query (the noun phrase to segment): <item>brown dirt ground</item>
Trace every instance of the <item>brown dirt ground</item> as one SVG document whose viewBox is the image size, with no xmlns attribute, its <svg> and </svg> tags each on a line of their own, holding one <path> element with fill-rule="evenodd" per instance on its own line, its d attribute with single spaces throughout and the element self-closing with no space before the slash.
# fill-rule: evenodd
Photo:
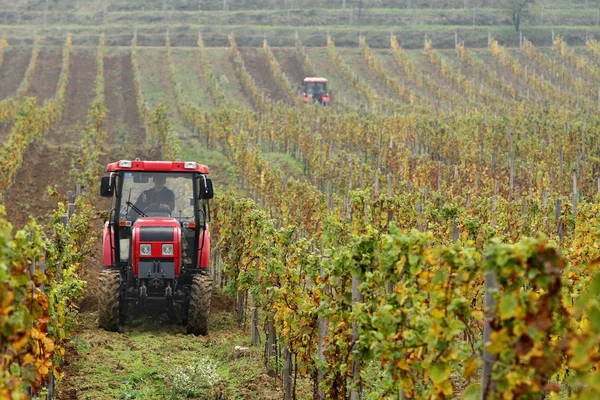
<svg viewBox="0 0 600 400">
<path fill-rule="evenodd" d="M 44 143 L 35 143 L 29 148 L 13 185 L 5 194 L 5 202 L 7 218 L 15 228 L 22 228 L 32 216 L 44 226 L 50 219 L 51 214 L 56 208 L 57 201 L 64 199 L 64 195 L 69 188 L 69 173 L 70 161 L 76 153 L 74 149 L 51 147 Z M 46 189 L 48 185 L 56 185 L 59 197 L 55 198 L 48 195 Z"/>
<path fill-rule="evenodd" d="M 62 64 L 62 55 L 59 49 L 41 49 L 38 56 L 38 59 L 35 73 L 28 91 L 27 96 L 37 97 L 38 104 L 43 104 L 43 101 L 52 98 L 55 94 L 59 77 Z"/>
<path fill-rule="evenodd" d="M 0 143 L 4 141 L 9 134 L 13 125 L 13 121 L 7 121 L 7 122 L 0 124 Z"/>
<path fill-rule="evenodd" d="M 143 142 L 145 139 L 145 130 L 137 112 L 136 93 L 133 76 L 133 68 L 131 62 L 131 55 L 129 53 L 121 55 L 121 93 L 123 101 L 124 120 L 130 131 L 130 138 L 134 140 Z"/>
<path fill-rule="evenodd" d="M 31 50 L 22 48 L 8 48 L 4 53 L 2 66 L 0 68 L 0 99 L 4 99 L 15 95 L 16 91 L 22 80 L 28 65 L 31 54 Z"/>
<path fill-rule="evenodd" d="M 84 127 L 89 106 L 94 96 L 93 88 L 96 71 L 95 55 L 93 51 L 79 50 L 74 49 L 71 54 L 69 83 L 67 87 L 67 92 L 63 115 L 63 118 L 56 130 L 62 133 L 62 129 L 69 127 L 74 128 L 77 123 Z"/>
<path fill-rule="evenodd" d="M 138 143 L 143 142 L 145 135 L 144 129 L 137 112 L 136 97 L 130 53 L 128 52 L 105 57 L 105 102 L 108 112 L 105 122 L 105 127 L 107 134 L 106 149 L 110 155 L 113 151 L 108 149 L 116 144 L 119 148 L 122 143 L 127 147 L 134 142 Z M 130 154 L 129 157 L 134 158 L 140 155 L 136 154 Z"/>
<path fill-rule="evenodd" d="M 274 101 L 286 101 L 287 98 L 273 77 L 269 67 L 268 62 L 261 49 L 246 48 L 241 49 L 241 51 L 247 70 L 254 79 L 259 89 L 263 91 L 267 95 Z"/>
<path fill-rule="evenodd" d="M 294 49 L 272 49 L 283 71 L 292 85 L 296 89 L 301 90 L 303 80 L 308 76 L 306 71 L 304 70 L 302 62 L 298 60 Z"/>
<path fill-rule="evenodd" d="M 104 122 L 104 127 L 107 133 L 106 142 L 107 147 L 115 144 L 115 132 L 122 113 L 121 106 L 120 90 L 119 89 L 120 83 L 119 78 L 121 70 L 121 64 L 118 55 L 110 55 L 104 57 L 105 95 L 105 105 L 108 110 L 106 118 Z"/>
<path fill-rule="evenodd" d="M 24 162 L 17 175 L 15 183 L 6 196 L 6 204 L 8 219 L 17 227 L 22 227 L 31 216 L 43 223 L 48 222 L 51 213 L 56 207 L 57 202 L 65 199 L 66 191 L 72 189 L 73 183 L 70 174 L 71 164 L 77 157 L 79 137 L 77 123 L 84 127 L 87 114 L 87 109 L 93 97 L 92 89 L 95 72 L 94 56 L 84 52 L 73 51 L 71 58 L 71 74 L 67 90 L 63 119 L 54 126 L 42 141 L 31 145 L 24 158 Z M 56 70 L 60 71 L 62 57 L 42 57 L 42 51 L 39 60 L 44 62 L 45 66 L 39 69 L 36 74 L 38 82 L 57 82 Z M 53 199 L 46 194 L 47 185 L 56 185 L 58 197 Z M 44 89 L 47 93 L 51 91 Z"/>
</svg>

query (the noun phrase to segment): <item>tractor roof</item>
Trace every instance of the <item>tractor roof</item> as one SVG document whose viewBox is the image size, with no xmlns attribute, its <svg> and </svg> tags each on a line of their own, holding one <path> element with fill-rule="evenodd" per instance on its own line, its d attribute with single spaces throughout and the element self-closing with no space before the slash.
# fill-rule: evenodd
<svg viewBox="0 0 600 400">
<path fill-rule="evenodd" d="M 305 83 L 327 83 L 328 81 L 327 79 L 320 77 L 306 77 L 304 80 Z"/>
<path fill-rule="evenodd" d="M 172 161 L 144 161 L 137 159 L 132 161 L 124 160 L 108 164 L 106 168 L 106 172 L 123 171 L 137 171 L 160 172 L 197 172 L 205 174 L 209 174 L 209 168 L 205 165 L 194 162 Z"/>
</svg>

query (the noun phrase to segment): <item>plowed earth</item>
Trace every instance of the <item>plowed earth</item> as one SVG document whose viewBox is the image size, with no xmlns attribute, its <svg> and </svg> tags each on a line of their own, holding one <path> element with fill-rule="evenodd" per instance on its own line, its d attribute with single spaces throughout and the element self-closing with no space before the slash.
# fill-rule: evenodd
<svg viewBox="0 0 600 400">
<path fill-rule="evenodd" d="M 65 200 L 67 190 L 75 189 L 70 175 L 72 164 L 76 159 L 79 149 L 80 132 L 85 124 L 87 109 L 93 96 L 93 81 L 95 74 L 95 64 L 93 54 L 86 52 L 73 51 L 71 57 L 69 81 L 62 120 L 52 128 L 46 136 L 28 149 L 14 183 L 6 195 L 5 202 L 8 219 L 19 229 L 32 217 L 38 220 L 44 225 L 49 221 L 50 214 L 56 207 L 57 201 Z M 35 82 L 45 83 L 37 87 L 55 88 L 58 80 L 56 65 L 59 69 L 63 58 L 42 57 L 40 52 L 39 62 Z M 49 185 L 54 185 L 57 196 L 49 197 L 46 190 Z M 49 93 L 50 89 L 44 89 L 43 91 Z"/>
<path fill-rule="evenodd" d="M 272 76 L 267 60 L 261 49 L 247 48 L 241 49 L 241 51 L 244 61 L 247 70 L 254 79 L 259 89 L 263 91 L 268 97 L 274 101 L 286 101 L 288 100 L 284 93 Z"/>
<path fill-rule="evenodd" d="M 292 85 L 293 88 L 301 91 L 304 78 L 308 76 L 302 65 L 302 63 L 298 60 L 294 49 L 288 49 L 284 50 L 274 49 L 273 51 L 283 71 Z"/>
<path fill-rule="evenodd" d="M 37 102 L 40 106 L 46 100 L 52 98 L 55 94 L 59 77 L 62 64 L 62 55 L 60 49 L 41 49 L 38 55 L 35 73 L 32 80 L 31 85 L 26 96 L 37 97 Z"/>
<path fill-rule="evenodd" d="M 130 153 L 129 158 L 141 157 L 136 152 L 145 137 L 144 129 L 137 112 L 136 97 L 130 53 L 126 52 L 118 54 L 106 56 L 104 65 L 105 79 L 105 102 L 108 112 L 105 122 L 105 129 L 107 133 L 107 146 L 124 146 Z"/>
<path fill-rule="evenodd" d="M 31 54 L 31 48 L 17 48 L 19 47 L 6 49 L 3 56 L 3 63 L 0 67 L 0 99 L 4 99 L 15 95 L 16 91 L 20 84 L 23 78 L 28 65 Z"/>
</svg>

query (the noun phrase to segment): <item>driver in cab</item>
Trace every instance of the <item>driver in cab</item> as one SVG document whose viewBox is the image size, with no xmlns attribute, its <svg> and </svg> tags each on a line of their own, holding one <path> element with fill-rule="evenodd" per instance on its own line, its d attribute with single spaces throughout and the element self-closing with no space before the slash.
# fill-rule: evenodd
<svg viewBox="0 0 600 400">
<path fill-rule="evenodd" d="M 166 180 L 166 176 L 162 175 L 154 175 L 153 178 L 154 187 L 141 193 L 135 204 L 136 207 L 143 211 L 165 212 L 171 213 L 175 206 L 175 197 L 173 192 L 165 186 Z"/>
</svg>

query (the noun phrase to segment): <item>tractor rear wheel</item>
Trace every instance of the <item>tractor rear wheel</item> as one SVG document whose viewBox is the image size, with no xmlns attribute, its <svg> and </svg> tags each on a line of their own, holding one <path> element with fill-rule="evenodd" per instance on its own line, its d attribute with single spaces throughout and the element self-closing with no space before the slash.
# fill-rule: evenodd
<svg viewBox="0 0 600 400">
<path fill-rule="evenodd" d="M 213 282 L 208 276 L 200 275 L 193 276 L 188 313 L 188 318 L 187 331 L 189 334 L 200 335 L 207 335 L 209 330 L 209 319 L 212 296 L 212 290 Z"/>
<path fill-rule="evenodd" d="M 120 272 L 117 270 L 107 270 L 109 269 L 101 271 L 99 279 L 99 293 L 98 297 L 99 309 L 99 327 L 109 331 L 117 331 L 120 319 L 119 317 L 120 303 L 120 287 L 121 281 Z"/>
</svg>

